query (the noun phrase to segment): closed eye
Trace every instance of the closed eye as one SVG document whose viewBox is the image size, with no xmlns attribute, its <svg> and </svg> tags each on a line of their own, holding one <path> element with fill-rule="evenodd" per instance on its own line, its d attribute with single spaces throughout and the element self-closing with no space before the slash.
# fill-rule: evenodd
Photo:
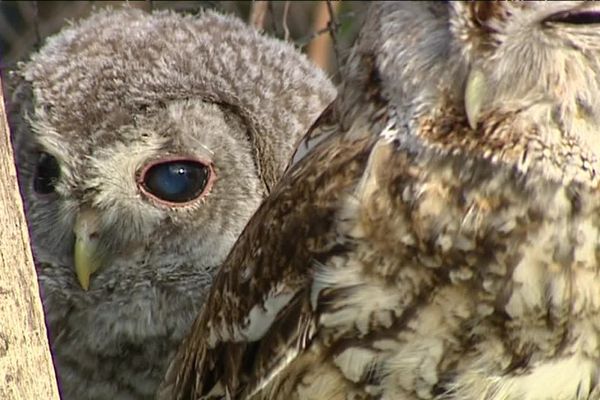
<svg viewBox="0 0 600 400">
<path fill-rule="evenodd" d="M 581 25 L 600 24 L 600 10 L 582 10 L 572 11 L 574 10 L 558 12 L 552 15 L 544 20 L 545 23 L 558 23 L 576 25 Z"/>
</svg>

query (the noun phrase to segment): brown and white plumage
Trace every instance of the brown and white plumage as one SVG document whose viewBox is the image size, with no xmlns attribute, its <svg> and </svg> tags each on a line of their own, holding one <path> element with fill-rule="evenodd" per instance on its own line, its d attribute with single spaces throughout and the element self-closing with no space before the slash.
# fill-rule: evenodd
<svg viewBox="0 0 600 400">
<path fill-rule="evenodd" d="M 168 372 L 161 394 L 164 399 L 230 398 L 235 399 L 417 399 L 556 400 L 600 398 L 600 277 L 598 265 L 600 230 L 600 199 L 597 192 L 600 163 L 600 6 L 589 2 L 482 2 L 383 2 L 373 5 L 345 70 L 344 84 L 336 102 L 322 115 L 315 128 L 334 132 L 300 155 L 253 217 L 217 275 L 206 305 Z"/>
<path fill-rule="evenodd" d="M 54 35 L 14 73 L 10 120 L 21 189 L 24 198 L 53 353 L 63 399 L 151 399 L 177 346 L 187 332 L 212 282 L 212 276 L 255 210 L 282 173 L 296 143 L 335 96 L 335 89 L 322 72 L 290 44 L 262 35 L 237 18 L 207 11 L 192 16 L 168 12 L 145 13 L 137 9 L 102 10 Z"/>
</svg>

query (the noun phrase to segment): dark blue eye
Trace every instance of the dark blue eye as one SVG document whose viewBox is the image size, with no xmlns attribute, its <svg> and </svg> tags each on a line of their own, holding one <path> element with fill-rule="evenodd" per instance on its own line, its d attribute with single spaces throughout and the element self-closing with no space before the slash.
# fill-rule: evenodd
<svg viewBox="0 0 600 400">
<path fill-rule="evenodd" d="M 172 203 L 185 203 L 200 197 L 206 190 L 211 179 L 211 175 L 212 171 L 210 166 L 197 161 L 187 160 L 173 160 L 154 164 L 145 170 L 140 178 L 142 187 L 144 191 L 161 201 Z"/>
</svg>

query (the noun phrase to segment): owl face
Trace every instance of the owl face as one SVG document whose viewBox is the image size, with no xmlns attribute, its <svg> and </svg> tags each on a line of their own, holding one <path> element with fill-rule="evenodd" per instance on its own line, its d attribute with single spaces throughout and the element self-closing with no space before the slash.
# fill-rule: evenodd
<svg viewBox="0 0 600 400">
<path fill-rule="evenodd" d="M 116 276 L 136 279 L 143 270 L 155 271 L 183 264 L 199 272 L 212 270 L 223 258 L 259 202 L 283 170 L 294 144 L 336 92 L 326 78 L 291 48 L 258 34 L 237 19 L 206 12 L 201 17 L 183 16 L 168 12 L 149 14 L 127 8 L 116 12 L 104 10 L 48 39 L 44 47 L 16 72 L 16 111 L 11 115 L 19 171 L 36 257 L 41 264 L 71 270 L 80 289 L 99 290 Z M 256 54 L 288 54 L 284 57 L 264 57 L 265 65 L 256 62 Z M 282 111 L 275 111 L 278 103 L 287 105 Z"/>
<path fill-rule="evenodd" d="M 56 268 L 72 268 L 83 289 L 94 289 L 96 278 L 116 272 L 110 270 L 126 263 L 141 268 L 145 265 L 174 265 L 192 261 L 200 263 L 197 268 L 209 270 L 216 266 L 231 245 L 246 220 L 257 206 L 263 192 L 254 166 L 242 121 L 217 105 L 193 100 L 168 102 L 164 107 L 148 109 L 133 118 L 118 119 L 95 131 L 57 131 L 45 118 L 32 119 L 32 135 L 20 157 L 22 185 L 25 195 L 37 261 L 54 264 Z"/>
<path fill-rule="evenodd" d="M 596 173 L 599 169 L 600 149 L 597 133 L 600 126 L 600 30 L 600 6 L 594 2 L 452 2 L 448 4 L 413 4 L 394 10 L 390 6 L 389 15 L 381 18 L 385 21 L 397 18 L 398 22 L 363 34 L 367 37 L 378 35 L 373 41 L 386 49 L 395 49 L 378 55 L 381 76 L 391 84 L 385 89 L 387 98 L 393 98 L 401 117 L 413 118 L 416 127 L 426 115 L 433 121 L 448 115 L 448 109 L 466 116 L 470 128 L 480 136 L 471 140 L 475 147 L 486 141 L 489 148 L 480 151 L 496 161 L 516 166 L 522 173 L 534 168 L 550 180 L 561 181 L 575 180 L 595 185 Z M 502 151 L 498 144 L 507 140 L 514 142 L 513 148 Z M 509 138 L 507 132 L 528 132 L 529 137 L 523 134 Z M 566 153 L 560 148 L 571 147 Z"/>
<path fill-rule="evenodd" d="M 452 29 L 469 70 L 470 80 L 477 79 L 474 108 L 468 108 L 472 126 L 486 108 L 507 107 L 516 107 L 516 102 L 522 108 L 524 103 L 533 103 L 545 98 L 549 102 L 561 103 L 559 107 L 549 111 L 560 115 L 564 123 L 569 123 L 569 118 L 574 115 L 580 118 L 599 116 L 600 106 L 598 96 L 600 69 L 600 6 L 591 2 L 558 2 L 550 5 L 534 3 L 480 4 L 455 3 L 453 9 L 457 14 Z"/>
</svg>

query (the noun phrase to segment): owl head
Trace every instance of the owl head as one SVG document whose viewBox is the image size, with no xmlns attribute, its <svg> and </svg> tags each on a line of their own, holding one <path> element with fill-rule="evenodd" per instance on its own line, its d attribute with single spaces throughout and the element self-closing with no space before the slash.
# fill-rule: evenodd
<svg viewBox="0 0 600 400">
<path fill-rule="evenodd" d="M 600 142 L 597 137 L 600 121 L 600 8 L 596 2 L 561 1 L 555 2 L 439 2 L 408 3 L 400 7 L 383 3 L 372 9 L 355 50 L 360 61 L 348 64 L 346 88 L 369 82 L 374 68 L 384 88 L 384 97 L 391 100 L 399 117 L 411 121 L 411 129 L 416 130 L 429 117 L 429 126 L 443 120 L 448 121 L 448 131 L 457 131 L 472 150 L 472 154 L 484 154 L 487 159 L 513 166 L 524 173 L 532 169 L 551 180 L 595 183 L 600 166 Z M 439 143 L 452 141 L 433 135 L 430 142 L 442 150 L 454 150 Z"/>
<path fill-rule="evenodd" d="M 78 296 L 99 300 L 120 293 L 127 296 L 158 297 L 162 295 L 148 292 L 162 286 L 182 293 L 209 283 L 212 270 L 221 262 L 256 207 L 279 177 L 296 142 L 336 93 L 330 81 L 291 45 L 261 35 L 236 18 L 207 11 L 195 16 L 184 16 L 171 12 L 148 13 L 127 8 L 117 11 L 100 11 L 80 23 L 71 25 L 52 38 L 12 75 L 14 89 L 9 107 L 21 189 L 25 201 L 35 257 L 40 266 L 40 277 L 45 295 Z"/>
</svg>

